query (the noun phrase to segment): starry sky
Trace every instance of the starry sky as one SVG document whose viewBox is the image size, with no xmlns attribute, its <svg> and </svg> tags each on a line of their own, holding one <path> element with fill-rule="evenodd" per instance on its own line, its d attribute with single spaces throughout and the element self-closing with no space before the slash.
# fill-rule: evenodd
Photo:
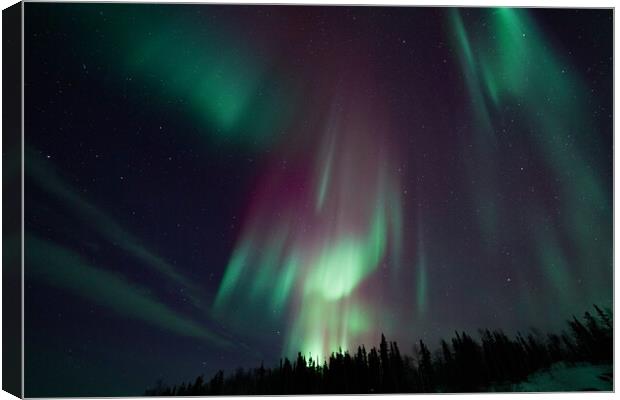
<svg viewBox="0 0 620 400">
<path fill-rule="evenodd" d="M 141 394 L 159 378 L 170 384 L 240 366 L 276 365 L 280 357 L 302 353 L 323 359 L 330 351 L 376 345 L 382 332 L 409 354 L 415 341 L 423 339 L 433 348 L 456 329 L 475 333 L 478 328 L 501 328 L 510 334 L 534 328 L 544 332 L 562 329 L 566 318 L 586 311 L 593 303 L 611 307 L 613 287 L 612 236 L 612 42 L 612 10 L 170 5 L 68 4 L 27 3 L 25 7 L 25 388 L 27 396 L 100 396 Z"/>
</svg>

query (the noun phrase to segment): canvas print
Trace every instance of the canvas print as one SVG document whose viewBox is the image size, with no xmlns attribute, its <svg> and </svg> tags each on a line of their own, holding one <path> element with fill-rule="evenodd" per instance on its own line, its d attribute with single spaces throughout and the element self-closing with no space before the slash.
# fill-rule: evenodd
<svg viewBox="0 0 620 400">
<path fill-rule="evenodd" d="M 24 390 L 27 397 L 114 396 L 599 391 L 613 391 L 613 175 L 613 9 L 257 5 L 38 3 L 24 5 L 24 224 Z"/>
</svg>

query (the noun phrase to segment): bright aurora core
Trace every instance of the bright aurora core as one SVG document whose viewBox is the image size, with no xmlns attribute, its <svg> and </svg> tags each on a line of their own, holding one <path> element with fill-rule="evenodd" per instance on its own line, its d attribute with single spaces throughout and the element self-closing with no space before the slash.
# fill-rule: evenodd
<svg viewBox="0 0 620 400">
<path fill-rule="evenodd" d="M 215 308 L 223 316 L 232 304 L 239 301 L 274 318 L 283 313 L 291 325 L 285 336 L 287 353 L 302 352 L 323 358 L 339 348 L 346 349 L 351 345 L 372 341 L 376 334 L 372 327 L 381 324 L 377 308 L 367 297 L 380 295 L 384 285 L 377 281 L 378 270 L 385 269 L 390 274 L 397 276 L 402 242 L 402 189 L 397 172 L 398 158 L 391 148 L 387 112 L 378 104 L 360 102 L 357 88 L 348 88 L 346 98 L 331 102 L 320 119 L 315 150 L 294 161 L 294 165 L 283 168 L 276 163 L 259 182 L 260 192 L 251 201 L 251 209 L 242 233 L 229 262 L 215 301 Z"/>
<path fill-rule="evenodd" d="M 298 351 L 322 363 L 331 352 L 378 344 L 382 333 L 408 354 L 420 338 L 434 348 L 454 331 L 493 327 L 513 333 L 534 328 L 544 332 L 562 329 L 565 320 L 595 304 L 612 305 L 612 13 L 608 10 L 484 9 L 428 8 L 69 4 L 28 3 L 26 33 L 26 334 L 27 396 L 140 394 L 161 376 L 170 383 L 239 366 L 276 365 L 281 356 L 295 357 Z"/>
</svg>

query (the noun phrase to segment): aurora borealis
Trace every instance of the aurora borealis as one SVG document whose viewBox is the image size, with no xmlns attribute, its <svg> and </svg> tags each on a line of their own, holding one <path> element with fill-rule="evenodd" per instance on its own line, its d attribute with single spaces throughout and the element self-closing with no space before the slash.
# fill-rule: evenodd
<svg viewBox="0 0 620 400">
<path fill-rule="evenodd" d="M 329 105 L 316 150 L 307 153 L 309 160 L 297 159 L 293 167 L 269 169 L 248 213 L 249 224 L 244 229 L 226 270 L 215 301 L 215 309 L 222 318 L 231 305 L 240 302 L 256 310 L 261 309 L 274 316 L 286 310 L 292 333 L 286 338 L 288 353 L 295 354 L 296 350 L 322 357 L 339 348 L 347 348 L 352 343 L 369 342 L 376 333 L 370 328 L 377 323 L 375 305 L 366 301 L 367 297 L 380 294 L 363 287 L 382 266 L 398 272 L 402 237 L 401 191 L 396 172 L 399 161 L 386 138 L 376 133 L 390 131 L 383 124 L 381 105 L 360 104 L 358 95 L 352 87 L 346 99 Z"/>
<path fill-rule="evenodd" d="M 282 356 L 293 356 L 299 351 L 321 361 L 332 351 L 377 343 L 382 333 L 396 341 L 406 354 L 420 338 L 435 348 L 440 338 L 458 330 L 499 327 L 507 332 L 559 329 L 570 314 L 581 313 L 595 303 L 610 307 L 613 293 L 612 228 L 612 42 L 612 10 L 543 9 L 72 4 L 27 3 L 25 32 L 26 230 L 25 241 L 26 396 L 95 396 L 140 394 L 159 378 L 172 382 L 237 366 L 275 365 Z"/>
</svg>

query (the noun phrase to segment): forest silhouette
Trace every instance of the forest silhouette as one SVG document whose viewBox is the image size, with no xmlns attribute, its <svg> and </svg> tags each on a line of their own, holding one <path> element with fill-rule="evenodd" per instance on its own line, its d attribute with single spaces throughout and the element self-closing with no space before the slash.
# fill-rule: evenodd
<svg viewBox="0 0 620 400">
<path fill-rule="evenodd" d="M 533 330 L 525 336 L 520 333 L 511 338 L 499 330 L 479 330 L 479 340 L 464 332 L 455 332 L 450 341 L 440 340 L 440 347 L 432 352 L 421 339 L 414 347 L 414 355 L 402 355 L 396 342 L 387 341 L 383 334 L 378 348 L 373 347 L 369 350 L 362 346 L 352 353 L 340 351 L 333 354 L 320 365 L 311 358 L 307 359 L 299 352 L 295 360 L 281 359 L 279 366 L 271 368 L 260 367 L 252 369 L 239 369 L 226 377 L 221 369 L 207 382 L 202 375 L 191 381 L 172 386 L 159 381 L 155 388 L 148 389 L 144 394 L 155 396 L 318 394 L 407 393 L 450 392 L 475 392 L 486 391 L 494 385 L 523 382 L 528 375 L 561 362 L 569 366 L 582 363 L 597 364 L 613 364 L 613 333 L 612 312 L 594 305 L 594 313 L 586 312 L 581 320 L 575 317 L 567 321 L 569 329 L 557 334 L 541 334 Z M 611 384 L 611 374 L 601 377 Z"/>
</svg>

